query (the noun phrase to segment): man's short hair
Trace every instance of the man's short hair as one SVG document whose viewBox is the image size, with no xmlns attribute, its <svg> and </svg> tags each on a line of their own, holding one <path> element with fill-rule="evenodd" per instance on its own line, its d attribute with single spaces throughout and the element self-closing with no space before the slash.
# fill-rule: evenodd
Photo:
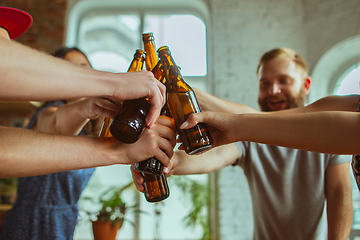
<svg viewBox="0 0 360 240">
<path fill-rule="evenodd" d="M 308 76 L 308 71 L 307 64 L 303 57 L 297 52 L 291 49 L 287 48 L 276 48 L 265 53 L 261 58 L 258 65 L 256 73 L 258 74 L 261 66 L 262 65 L 266 62 L 268 62 L 274 59 L 279 58 L 285 57 L 290 59 L 295 62 L 296 66 L 303 70 L 306 76 L 304 77 Z"/>
</svg>

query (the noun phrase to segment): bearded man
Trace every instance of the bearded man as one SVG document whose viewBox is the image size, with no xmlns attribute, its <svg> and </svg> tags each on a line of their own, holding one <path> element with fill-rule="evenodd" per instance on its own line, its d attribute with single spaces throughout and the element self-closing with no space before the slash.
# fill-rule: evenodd
<svg viewBox="0 0 360 240">
<path fill-rule="evenodd" d="M 242 167 L 246 176 L 251 191 L 254 220 L 254 240 L 304 240 L 347 239 L 351 228 L 352 220 L 352 203 L 349 164 L 351 156 L 331 155 L 251 142 L 243 141 L 217 147 L 200 155 L 189 156 L 182 151 L 177 151 L 172 159 L 173 165 L 172 174 L 179 175 L 208 173 L 229 165 Z M 293 50 L 286 48 L 277 48 L 266 53 L 261 57 L 257 70 L 259 89 L 258 103 L 262 111 L 276 111 L 304 106 L 306 97 L 309 92 L 312 79 L 308 75 L 307 64 L 300 54 Z M 222 100 L 201 91 L 196 90 L 197 97 L 203 110 L 234 113 L 255 112 L 257 111 L 243 105 Z M 133 170 L 133 174 L 138 190 L 142 190 L 142 180 Z"/>
</svg>

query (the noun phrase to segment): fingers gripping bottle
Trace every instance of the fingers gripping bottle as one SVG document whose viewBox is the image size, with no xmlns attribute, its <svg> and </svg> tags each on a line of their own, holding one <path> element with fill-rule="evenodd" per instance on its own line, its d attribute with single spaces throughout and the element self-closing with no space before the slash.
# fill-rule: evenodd
<svg viewBox="0 0 360 240">
<path fill-rule="evenodd" d="M 212 147 L 212 141 L 210 133 L 206 124 L 200 123 L 189 129 L 180 129 L 180 125 L 187 119 L 190 114 L 201 112 L 201 110 L 193 90 L 184 80 L 177 65 L 174 60 L 168 47 L 167 46 L 163 46 L 158 49 L 158 54 L 163 69 L 164 77 L 166 78 L 167 102 L 171 115 L 174 118 L 176 126 L 184 147 L 185 152 L 188 154 L 196 154 Z"/>
<path fill-rule="evenodd" d="M 143 50 L 136 50 L 132 61 L 129 67 L 127 72 L 133 72 L 142 70 L 145 57 L 145 54 Z M 105 118 L 99 135 L 101 137 L 112 137 L 112 135 L 110 131 L 110 127 L 109 127 L 112 121 L 112 119 L 110 118 Z M 118 115 L 121 110 L 121 108 L 117 113 L 116 115 Z M 117 135 L 120 134 L 119 132 Z M 125 100 L 124 104 L 126 102 Z"/>
<path fill-rule="evenodd" d="M 146 98 L 138 98 L 140 99 L 128 100 L 124 101 L 121 107 L 112 120 L 110 127 L 110 131 L 113 137 L 121 142 L 126 143 L 133 143 L 137 141 L 145 126 L 145 119 L 150 109 L 150 105 Z M 134 57 L 129 67 L 128 72 L 133 72 L 142 70 L 145 57 L 146 53 L 142 50 L 136 50 Z"/>
<path fill-rule="evenodd" d="M 146 53 L 145 64 L 146 62 L 146 68 L 149 72 L 150 71 L 154 69 L 153 73 L 155 77 L 159 80 L 161 78 L 162 80 L 162 72 L 161 72 L 159 67 L 155 68 L 155 66 L 157 66 L 158 61 L 153 34 L 151 33 L 146 33 L 142 35 L 143 39 L 144 49 Z M 163 165 L 161 162 L 154 158 L 149 158 L 149 159 L 139 162 L 134 165 L 135 170 L 147 173 L 160 175 L 161 174 L 162 174 L 163 169 Z"/>
<path fill-rule="evenodd" d="M 135 170 L 139 171 L 144 180 L 143 187 L 144 185 L 144 191 L 145 199 L 149 202 L 158 202 L 163 200 L 169 197 L 170 193 L 166 177 L 162 172 L 163 168 L 163 164 L 155 158 L 151 158 L 138 163 L 135 163 L 134 168 Z M 158 80 L 163 83 L 164 79 L 162 69 L 158 63 L 160 63 L 157 56 L 155 44 L 154 37 L 152 33 L 146 33 L 142 35 L 145 53 L 147 54 L 145 60 L 146 65 L 146 69 L 153 72 L 154 76 Z M 161 115 L 167 115 L 168 111 L 166 113 L 167 106 L 166 103 L 161 112 Z M 156 168 L 161 171 L 161 175 L 149 174 L 156 172 Z"/>
</svg>

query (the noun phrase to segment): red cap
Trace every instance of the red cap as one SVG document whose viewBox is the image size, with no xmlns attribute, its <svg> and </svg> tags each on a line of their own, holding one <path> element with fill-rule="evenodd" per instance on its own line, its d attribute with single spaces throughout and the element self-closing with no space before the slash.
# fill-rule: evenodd
<svg viewBox="0 0 360 240">
<path fill-rule="evenodd" d="M 0 27 L 2 27 L 6 29 L 9 33 L 10 39 L 14 39 L 16 38 L 26 31 L 31 25 L 33 20 L 31 16 L 27 13 L 21 10 L 13 8 L 0 6 Z"/>
</svg>

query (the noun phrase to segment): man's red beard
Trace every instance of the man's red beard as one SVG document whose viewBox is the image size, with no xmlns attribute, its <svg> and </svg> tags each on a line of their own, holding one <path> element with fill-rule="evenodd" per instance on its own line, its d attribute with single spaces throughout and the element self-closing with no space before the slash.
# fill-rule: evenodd
<svg viewBox="0 0 360 240">
<path fill-rule="evenodd" d="M 304 88 L 302 88 L 297 96 L 284 96 L 287 97 L 283 100 L 288 104 L 286 104 L 286 108 L 282 109 L 278 109 L 281 110 L 295 108 L 304 106 L 306 97 Z M 258 103 L 260 107 L 261 111 L 275 111 L 271 109 L 270 108 L 268 104 L 269 100 L 270 99 L 273 97 L 268 97 L 261 99 L 260 96 L 258 99 Z"/>
</svg>

